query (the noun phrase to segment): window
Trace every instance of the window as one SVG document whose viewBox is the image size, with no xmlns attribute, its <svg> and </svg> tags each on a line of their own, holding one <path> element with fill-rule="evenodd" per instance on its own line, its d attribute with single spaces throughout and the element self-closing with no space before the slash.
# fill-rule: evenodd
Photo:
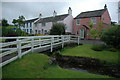
<svg viewBox="0 0 120 80">
<path fill-rule="evenodd" d="M 30 34 L 32 34 L 32 29 L 30 29 Z"/>
<path fill-rule="evenodd" d="M 27 30 L 27 34 L 29 32 L 28 28 Z"/>
<path fill-rule="evenodd" d="M 25 28 L 25 22 L 23 27 Z"/>
<path fill-rule="evenodd" d="M 96 17 L 92 17 L 91 20 L 93 24 L 96 24 L 97 22 Z"/>
<path fill-rule="evenodd" d="M 76 25 L 80 25 L 80 19 L 77 19 L 76 21 Z"/>
<path fill-rule="evenodd" d="M 39 29 L 38 34 L 41 34 L 41 31 Z"/>
<path fill-rule="evenodd" d="M 30 27 L 32 27 L 32 22 L 30 22 Z"/>
<path fill-rule="evenodd" d="M 28 27 L 28 22 L 27 24 L 26 22 L 27 26 L 25 27 Z"/>
<path fill-rule="evenodd" d="M 45 33 L 47 33 L 47 30 L 45 30 Z"/>
<path fill-rule="evenodd" d="M 45 26 L 47 24 L 43 23 L 42 22 L 42 26 Z"/>
<path fill-rule="evenodd" d="M 44 34 L 44 30 L 42 28 L 42 34 Z"/>
<path fill-rule="evenodd" d="M 37 30 L 35 30 L 36 35 L 37 34 Z"/>
</svg>

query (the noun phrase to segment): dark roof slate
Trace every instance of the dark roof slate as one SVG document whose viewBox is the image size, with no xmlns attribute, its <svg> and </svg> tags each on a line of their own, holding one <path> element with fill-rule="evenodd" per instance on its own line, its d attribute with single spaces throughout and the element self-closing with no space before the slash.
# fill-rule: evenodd
<svg viewBox="0 0 120 80">
<path fill-rule="evenodd" d="M 99 9 L 101 10 L 97 10 L 91 11 L 83 12 L 76 16 L 74 19 L 85 18 L 94 17 L 98 17 L 102 16 L 102 14 L 108 9 Z"/>
<path fill-rule="evenodd" d="M 26 20 L 25 22 L 33 22 L 39 18 L 33 18 L 35 19 Z"/>
<path fill-rule="evenodd" d="M 69 14 L 64 14 L 62 15 L 58 15 L 54 17 L 53 16 L 51 17 L 41 18 L 41 19 L 37 21 L 37 23 L 48 22 L 52 22 L 64 20 Z M 35 18 L 35 19 L 26 20 L 25 22 L 32 22 L 38 19 L 39 18 Z"/>
<path fill-rule="evenodd" d="M 41 19 L 37 21 L 37 23 L 50 22 L 60 21 L 65 19 L 69 14 L 64 14 L 62 15 L 58 15 L 54 17 L 53 16 L 51 17 L 41 18 Z"/>
</svg>

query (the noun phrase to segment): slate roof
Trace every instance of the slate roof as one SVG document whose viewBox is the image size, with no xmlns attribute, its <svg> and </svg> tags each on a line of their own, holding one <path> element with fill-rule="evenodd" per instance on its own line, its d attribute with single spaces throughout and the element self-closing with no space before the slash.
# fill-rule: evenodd
<svg viewBox="0 0 120 80">
<path fill-rule="evenodd" d="M 51 17 L 41 18 L 41 19 L 37 21 L 37 23 L 48 22 L 52 22 L 64 20 L 69 14 L 64 14 L 62 15 L 58 15 L 54 17 L 52 15 Z M 39 18 L 35 18 L 35 19 L 26 20 L 25 22 L 32 22 L 38 19 Z"/>
<path fill-rule="evenodd" d="M 35 19 L 26 20 L 25 22 L 33 22 L 39 18 L 33 18 Z"/>
<path fill-rule="evenodd" d="M 97 10 L 91 11 L 83 12 L 76 16 L 74 19 L 85 18 L 94 17 L 98 17 L 102 16 L 102 14 L 108 9 L 99 9 L 101 10 Z"/>
<path fill-rule="evenodd" d="M 48 22 L 54 22 L 63 20 L 70 14 L 64 14 L 62 15 L 58 15 L 54 17 L 53 16 L 51 17 L 41 18 L 41 19 L 37 21 L 37 23 Z"/>
</svg>

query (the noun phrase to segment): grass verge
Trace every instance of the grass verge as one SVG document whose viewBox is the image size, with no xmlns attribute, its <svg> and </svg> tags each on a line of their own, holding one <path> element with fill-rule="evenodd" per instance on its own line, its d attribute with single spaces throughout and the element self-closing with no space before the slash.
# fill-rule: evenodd
<svg viewBox="0 0 120 80">
<path fill-rule="evenodd" d="M 78 56 L 87 57 L 99 59 L 99 60 L 109 62 L 109 63 L 120 64 L 119 61 L 119 57 L 120 51 L 115 52 L 109 51 L 95 51 L 91 49 L 92 47 L 92 45 L 86 44 L 85 45 L 81 45 L 73 48 L 64 48 L 61 52 L 62 55 L 73 56 Z"/>
<path fill-rule="evenodd" d="M 99 75 L 89 73 L 85 72 L 81 72 L 69 70 L 61 68 L 60 67 L 56 65 L 52 65 L 48 64 L 48 61 L 49 57 L 45 55 L 41 54 L 33 53 L 32 54 L 28 54 L 22 57 L 22 59 L 19 59 L 3 67 L 2 72 L 3 70 L 3 78 L 110 78 L 109 76 Z"/>
</svg>

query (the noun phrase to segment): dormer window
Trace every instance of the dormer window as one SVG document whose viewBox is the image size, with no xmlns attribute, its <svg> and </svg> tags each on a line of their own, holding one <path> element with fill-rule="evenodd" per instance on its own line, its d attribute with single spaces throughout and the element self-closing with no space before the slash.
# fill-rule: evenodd
<svg viewBox="0 0 120 80">
<path fill-rule="evenodd" d="M 80 19 L 77 19 L 76 21 L 76 25 L 80 25 Z"/>
<path fill-rule="evenodd" d="M 95 23 L 96 25 L 97 21 L 96 17 L 92 17 L 91 20 L 94 25 Z"/>
</svg>

